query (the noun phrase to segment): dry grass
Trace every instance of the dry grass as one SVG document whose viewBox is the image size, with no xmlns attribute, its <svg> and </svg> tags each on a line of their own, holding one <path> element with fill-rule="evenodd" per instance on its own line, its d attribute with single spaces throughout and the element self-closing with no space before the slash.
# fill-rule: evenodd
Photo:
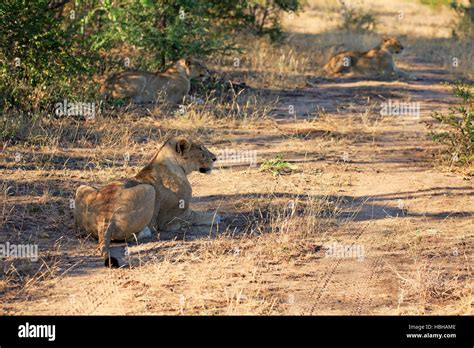
<svg viewBox="0 0 474 348">
<path fill-rule="evenodd" d="M 4 313 L 52 314 L 323 314 L 472 314 L 472 269 L 468 266 L 473 233 L 469 231 L 469 180 L 447 176 L 426 165 L 429 147 L 417 123 L 380 117 L 376 96 L 348 95 L 318 85 L 320 69 L 331 52 L 340 48 L 365 50 L 377 44 L 382 34 L 401 36 L 409 48 L 398 60 L 412 67 L 417 60 L 448 67 L 453 56 L 460 57 L 460 67 L 447 72 L 472 75 L 472 43 L 450 39 L 449 24 L 454 18 L 450 10 L 425 8 L 414 1 L 383 2 L 357 1 L 353 3 L 373 12 L 380 24 L 376 33 L 352 33 L 337 31 L 340 21 L 337 1 L 311 1 L 303 15 L 284 21 L 289 37 L 277 46 L 264 39 L 241 38 L 244 55 L 217 59 L 209 64 L 225 78 L 251 86 L 247 91 L 207 96 L 203 105 L 192 103 L 183 109 L 121 107 L 105 109 L 92 121 L 64 118 L 45 118 L 25 133 L 26 142 L 7 146 L 1 155 L 0 215 L 0 242 L 39 244 L 42 257 L 38 263 L 2 258 L 0 293 L 4 299 L 0 307 Z M 196 210 L 217 211 L 227 218 L 224 223 L 211 229 L 187 229 L 169 237 L 164 233 L 148 242 L 130 246 L 131 267 L 118 270 L 103 269 L 93 240 L 78 234 L 74 227 L 70 202 L 76 187 L 84 183 L 101 185 L 116 178 L 133 176 L 151 157 L 161 140 L 169 134 L 185 134 L 204 141 L 214 152 L 224 148 L 258 150 L 258 164 L 280 153 L 299 168 L 288 175 L 275 176 L 243 165 L 222 166 L 210 177 L 191 175 Z M 319 101 L 303 119 L 295 117 L 278 124 L 273 117 L 277 108 L 296 100 L 304 105 L 314 94 L 328 102 L 337 100 L 334 111 Z M 351 257 L 328 258 L 325 245 L 336 242 L 346 246 L 364 245 L 366 253 L 363 263 Z M 436 229 L 443 238 L 416 233 Z M 454 209 L 460 210 L 459 216 L 442 215 Z M 381 85 L 384 91 L 404 85 Z M 445 252 L 458 247 L 459 256 Z M 404 11 L 401 23 L 397 11 Z"/>
<path fill-rule="evenodd" d="M 415 314 L 420 315 L 427 314 L 435 310 L 438 312 L 446 314 L 465 314 L 472 313 L 473 297 L 473 290 L 472 285 L 465 277 L 465 269 L 451 270 L 447 271 L 443 261 L 433 264 L 433 256 L 428 259 L 414 260 L 414 270 L 406 271 L 401 274 L 396 271 L 394 271 L 400 280 L 399 296 L 398 303 L 399 307 L 403 306 L 406 301 L 409 305 L 410 309 L 399 310 L 401 314 Z M 446 303 L 451 303 L 447 307 Z"/>
</svg>

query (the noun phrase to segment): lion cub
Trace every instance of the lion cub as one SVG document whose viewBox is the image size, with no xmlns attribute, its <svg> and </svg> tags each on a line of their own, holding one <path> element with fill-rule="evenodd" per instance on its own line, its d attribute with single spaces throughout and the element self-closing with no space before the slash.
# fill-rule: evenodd
<svg viewBox="0 0 474 348">
<path fill-rule="evenodd" d="M 194 171 L 202 173 L 210 173 L 217 157 L 202 145 L 182 137 L 172 137 L 164 143 L 148 165 L 143 168 L 133 179 L 112 182 L 99 189 L 84 185 L 80 186 L 76 192 L 74 217 L 76 226 L 99 240 L 99 248 L 105 260 L 105 264 L 116 267 L 120 264 L 117 259 L 110 254 L 110 240 L 117 240 L 123 241 L 131 238 L 135 234 L 149 234 L 150 230 L 173 231 L 188 225 L 211 225 L 220 221 L 220 217 L 213 213 L 200 213 L 190 210 L 192 191 L 187 175 Z"/>
<path fill-rule="evenodd" d="M 380 45 L 366 52 L 350 51 L 345 51 L 332 56 L 324 67 L 324 69 L 329 76 L 365 77 L 387 77 L 394 76 L 411 79 L 418 79 L 413 75 L 396 69 L 393 60 L 393 54 L 399 54 L 404 48 L 398 39 L 394 38 L 384 38 Z"/>
<path fill-rule="evenodd" d="M 140 71 L 128 71 L 116 74 L 107 79 L 102 85 L 100 92 L 104 97 L 121 98 L 130 98 L 135 103 L 149 103 L 156 102 L 160 96 L 170 103 L 177 104 L 183 102 L 183 98 L 187 96 L 190 90 L 190 80 L 193 78 L 207 76 L 208 72 L 204 65 L 198 61 L 193 59 L 179 59 L 172 67 L 161 73 L 156 73 Z"/>
</svg>

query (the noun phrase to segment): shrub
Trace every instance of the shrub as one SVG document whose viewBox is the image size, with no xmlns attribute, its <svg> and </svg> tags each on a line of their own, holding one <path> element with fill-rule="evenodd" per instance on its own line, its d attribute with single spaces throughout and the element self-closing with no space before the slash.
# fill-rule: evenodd
<svg viewBox="0 0 474 348">
<path fill-rule="evenodd" d="M 0 105 L 4 111 L 14 108 L 30 113 L 46 107 L 56 98 L 62 98 L 71 93 L 77 94 L 77 88 L 80 84 L 81 78 L 90 71 L 92 57 L 88 54 L 79 54 L 80 47 L 68 27 L 63 23 L 63 19 L 55 15 L 54 10 L 49 8 L 46 0 L 31 1 L 25 0 L 5 0 L 0 3 L 0 59 L 3 63 L 0 68 Z"/>
<path fill-rule="evenodd" d="M 447 131 L 431 132 L 432 139 L 438 142 L 448 146 L 447 152 L 450 156 L 452 164 L 472 165 L 474 158 L 474 130 L 473 126 L 474 116 L 474 84 L 457 83 L 452 86 L 454 95 L 461 99 L 458 107 L 450 108 L 448 113 L 435 112 L 432 117 L 442 124 L 447 126 Z"/>
<path fill-rule="evenodd" d="M 223 31 L 215 30 L 212 15 L 209 10 L 207 1 L 179 0 L 171 1 L 167 0 L 161 1 L 144 0 L 138 1 L 129 0 L 119 2 L 117 6 L 108 0 L 103 4 L 98 4 L 96 8 L 101 10 L 95 12 L 103 24 L 94 34 L 97 38 L 96 42 L 101 44 L 95 48 L 105 48 L 131 46 L 136 49 L 139 57 L 149 59 L 142 64 L 151 69 L 162 69 L 171 62 L 186 56 L 207 56 L 213 53 L 225 53 L 232 50 L 233 46 Z"/>
<path fill-rule="evenodd" d="M 97 1 L 91 6 L 89 1 L 79 0 L 81 9 L 79 14 L 87 24 L 86 33 L 93 39 L 91 43 L 94 48 L 108 52 L 114 48 L 123 54 L 123 47 L 134 47 L 134 67 L 141 67 L 154 70 L 163 69 L 170 63 L 185 56 L 204 57 L 213 54 L 226 54 L 235 50 L 232 33 L 239 31 L 249 31 L 258 35 L 268 34 L 273 38 L 280 34 L 280 17 L 283 12 L 295 11 L 299 10 L 299 0 L 202 0 L 198 1 L 192 0 L 124 0 L 116 3 L 111 0 Z M 116 57 L 112 57 L 111 61 L 121 61 Z"/>
</svg>

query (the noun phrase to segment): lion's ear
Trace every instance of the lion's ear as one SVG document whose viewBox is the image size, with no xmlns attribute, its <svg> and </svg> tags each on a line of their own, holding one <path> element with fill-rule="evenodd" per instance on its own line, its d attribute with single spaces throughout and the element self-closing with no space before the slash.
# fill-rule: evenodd
<svg viewBox="0 0 474 348">
<path fill-rule="evenodd" d="M 383 42 L 386 42 L 390 40 L 390 38 L 385 36 L 382 38 Z"/>
<path fill-rule="evenodd" d="M 183 58 L 180 59 L 175 63 L 179 66 L 186 67 L 187 65 L 187 59 Z"/>
<path fill-rule="evenodd" d="M 191 143 L 187 140 L 185 139 L 181 139 L 176 142 L 176 152 L 180 155 L 182 156 L 183 155 L 189 151 L 191 147 Z"/>
</svg>

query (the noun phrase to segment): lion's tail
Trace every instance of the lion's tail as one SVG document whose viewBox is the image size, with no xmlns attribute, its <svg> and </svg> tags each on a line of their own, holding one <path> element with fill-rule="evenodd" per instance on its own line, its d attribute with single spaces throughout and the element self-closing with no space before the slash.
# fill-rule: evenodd
<svg viewBox="0 0 474 348">
<path fill-rule="evenodd" d="M 119 263 L 117 259 L 111 255 L 110 250 L 110 245 L 111 239 L 114 229 L 116 229 L 116 225 L 113 217 L 106 227 L 104 223 L 102 231 L 99 231 L 99 249 L 101 253 L 104 258 L 105 266 L 108 267 L 119 267 Z"/>
</svg>

